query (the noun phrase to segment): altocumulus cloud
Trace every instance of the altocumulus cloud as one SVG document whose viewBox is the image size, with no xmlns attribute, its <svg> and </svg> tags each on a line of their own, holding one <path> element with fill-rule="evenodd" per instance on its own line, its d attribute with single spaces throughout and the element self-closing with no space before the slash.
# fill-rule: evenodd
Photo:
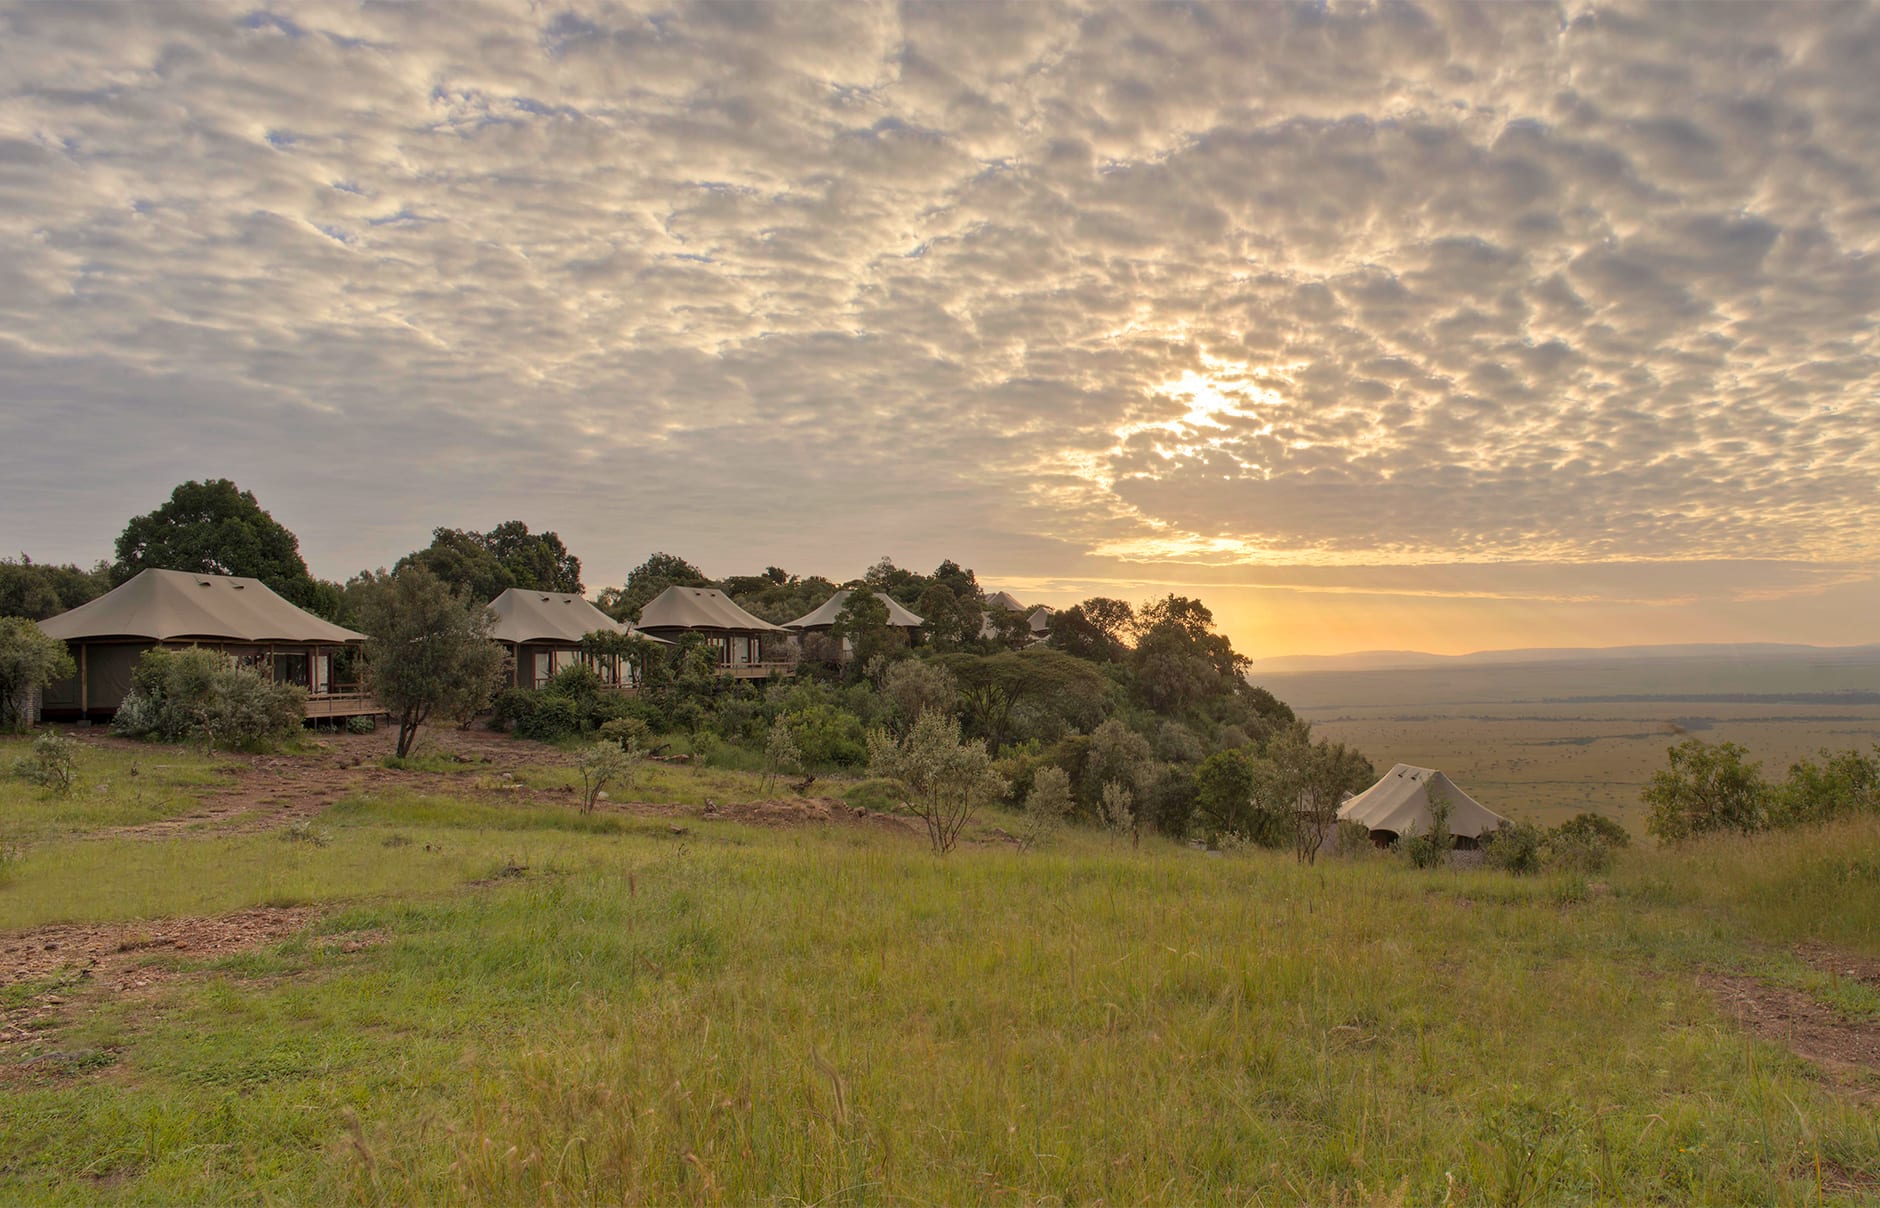
<svg viewBox="0 0 1880 1208">
<path fill-rule="evenodd" d="M 11 542 L 104 537 L 185 474 L 231 474 L 292 514 L 333 571 L 397 556 L 430 526 L 523 511 L 568 533 L 593 563 L 662 545 L 747 562 L 797 548 L 852 568 L 880 549 L 970 556 L 1048 577 L 1181 562 L 1194 568 L 1742 559 L 1870 567 L 1880 552 L 1871 512 L 1880 470 L 1880 202 L 1879 10 L 1866 6 L 1226 5 L 227 6 L 26 4 L 0 14 L 0 370 Z M 132 492 L 101 521 L 70 518 L 108 483 Z"/>
</svg>

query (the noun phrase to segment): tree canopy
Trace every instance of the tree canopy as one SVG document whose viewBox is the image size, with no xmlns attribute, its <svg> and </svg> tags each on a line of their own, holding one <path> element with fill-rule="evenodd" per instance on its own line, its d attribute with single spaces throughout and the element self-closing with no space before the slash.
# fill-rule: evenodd
<svg viewBox="0 0 1880 1208">
<path fill-rule="evenodd" d="M 599 606 L 616 620 L 635 622 L 644 606 L 670 586 L 715 587 L 715 583 L 694 565 L 679 556 L 663 552 L 656 552 L 629 573 L 623 587 L 604 589 L 599 600 Z"/>
<path fill-rule="evenodd" d="M 531 533 L 526 523 L 511 519 L 485 533 L 440 527 L 434 531 L 431 545 L 402 558 L 394 569 L 415 564 L 424 566 L 457 593 L 469 599 L 487 603 L 509 588 L 576 594 L 582 593 L 580 560 L 569 552 L 556 532 Z"/>
<path fill-rule="evenodd" d="M 19 559 L 0 559 L 0 616 L 15 616 L 42 621 L 85 603 L 109 590 L 112 585 L 109 563 L 100 562 L 88 572 L 76 566 L 35 563 L 23 553 Z"/>
<path fill-rule="evenodd" d="M 433 717 L 459 720 L 474 715 L 489 703 L 504 668 L 505 655 L 488 637 L 490 613 L 480 600 L 467 603 L 423 565 L 413 565 L 363 584 L 359 618 L 366 634 L 365 665 L 368 688 L 398 724 L 397 757 L 407 756 L 421 726 Z"/>
<path fill-rule="evenodd" d="M 339 606 L 338 588 L 314 579 L 301 556 L 297 537 L 262 508 L 253 494 L 224 479 L 179 484 L 166 502 L 151 512 L 131 519 L 115 543 L 116 560 L 109 569 L 113 586 L 124 583 L 145 569 L 164 569 L 255 578 L 296 605 L 324 616 L 334 616 Z"/>
</svg>

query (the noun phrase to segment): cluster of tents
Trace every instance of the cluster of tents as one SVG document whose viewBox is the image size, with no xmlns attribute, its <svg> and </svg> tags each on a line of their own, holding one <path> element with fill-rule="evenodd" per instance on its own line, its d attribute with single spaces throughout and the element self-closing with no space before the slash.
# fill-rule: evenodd
<svg viewBox="0 0 1880 1208">
<path fill-rule="evenodd" d="M 137 658 L 152 646 L 212 646 L 271 669 L 276 678 L 308 689 L 308 717 L 339 717 L 380 712 L 376 702 L 352 685 L 335 682 L 335 655 L 366 637 L 295 607 L 256 579 L 149 569 L 95 600 L 39 623 L 44 632 L 69 644 L 78 672 L 44 692 L 40 712 L 49 719 L 108 717 L 123 703 Z M 617 656 L 593 656 L 585 641 L 593 633 L 636 634 L 662 644 L 688 633 L 702 634 L 718 651 L 720 664 L 729 674 L 756 678 L 789 664 L 765 643 L 834 627 L 852 593 L 840 589 L 815 610 L 781 626 L 755 617 L 718 589 L 673 586 L 646 604 L 635 625 L 615 620 L 581 596 L 510 588 L 491 602 L 490 637 L 512 653 L 515 687 L 538 688 L 561 669 L 579 662 L 590 666 L 609 684 L 631 686 L 636 670 Z M 1448 803 L 1448 831 L 1466 848 L 1506 823 L 1436 770 L 1398 763 L 1370 788 L 1343 803 L 1336 817 L 1364 825 L 1379 844 L 1431 830 L 1436 802 Z M 923 620 L 884 595 L 889 625 L 914 630 Z M 1017 600 L 998 592 L 987 605 L 1022 612 Z M 1035 633 L 1048 629 L 1048 610 L 1038 609 L 1028 618 Z"/>
</svg>

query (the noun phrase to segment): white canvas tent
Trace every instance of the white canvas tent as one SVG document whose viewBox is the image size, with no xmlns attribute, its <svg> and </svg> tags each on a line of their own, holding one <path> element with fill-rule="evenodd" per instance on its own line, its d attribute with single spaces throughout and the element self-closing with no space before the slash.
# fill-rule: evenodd
<svg viewBox="0 0 1880 1208">
<path fill-rule="evenodd" d="M 307 716 L 333 717 L 380 711 L 362 692 L 334 681 L 335 653 L 364 643 L 364 635 L 319 618 L 291 604 L 257 579 L 148 568 L 105 595 L 39 623 L 42 631 L 69 644 L 79 669 L 74 677 L 46 689 L 41 706 L 46 718 L 107 717 L 114 714 L 130 687 L 132 669 L 145 651 L 157 645 L 213 647 L 269 670 L 276 678 L 308 689 Z"/>
<path fill-rule="evenodd" d="M 514 684 L 522 688 L 542 687 L 557 672 L 576 663 L 589 663 L 606 684 L 629 687 L 637 681 L 636 669 L 615 658 L 592 659 L 579 649 L 583 638 L 594 632 L 632 634 L 633 628 L 610 617 L 580 595 L 509 588 L 488 605 L 494 617 L 488 636 L 508 647 L 513 659 Z M 664 643 L 664 639 L 642 634 L 647 640 Z"/>
<path fill-rule="evenodd" d="M 636 632 L 674 640 L 688 633 L 703 634 L 717 651 L 720 668 L 736 678 L 755 678 L 786 670 L 792 663 L 790 657 L 778 658 L 777 645 L 789 637 L 789 631 L 750 614 L 718 589 L 670 586 L 645 605 L 636 624 Z"/>
<path fill-rule="evenodd" d="M 786 623 L 785 628 L 802 631 L 826 630 L 832 627 L 851 595 L 850 589 L 841 589 L 832 594 L 822 605 L 808 614 Z M 886 606 L 889 626 L 916 629 L 924 623 L 922 619 L 885 594 L 876 593 L 875 597 Z"/>
<path fill-rule="evenodd" d="M 1508 820 L 1482 806 L 1439 771 L 1398 763 L 1370 788 L 1348 800 L 1337 812 L 1338 820 L 1359 822 L 1368 828 L 1375 839 L 1395 839 L 1428 832 L 1431 824 L 1430 806 L 1433 793 L 1448 801 L 1451 808 L 1448 824 L 1451 834 L 1473 846 L 1482 836 L 1506 824 Z"/>
</svg>

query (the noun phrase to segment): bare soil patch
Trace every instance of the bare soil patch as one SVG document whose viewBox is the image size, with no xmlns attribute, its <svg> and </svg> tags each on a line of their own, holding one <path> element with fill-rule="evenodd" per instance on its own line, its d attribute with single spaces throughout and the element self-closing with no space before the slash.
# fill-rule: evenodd
<svg viewBox="0 0 1880 1208">
<path fill-rule="evenodd" d="M 222 916 L 108 924 L 60 924 L 0 934 L 0 988 L 24 986 L 27 992 L 0 999 L 0 1084 L 65 1076 L 111 1063 L 109 1054 L 54 1048 L 58 1034 L 83 1012 L 107 997 L 136 995 L 179 975 L 168 958 L 195 960 L 227 955 L 279 941 L 304 929 L 316 912 L 309 907 L 248 909 Z M 351 952 L 382 938 L 363 934 L 334 937 L 337 949 Z"/>
<path fill-rule="evenodd" d="M 435 729 L 426 732 L 421 754 L 444 757 L 463 768 L 461 772 L 415 771 L 383 767 L 383 761 L 395 751 L 395 734 L 387 727 L 369 734 L 323 733 L 312 740 L 312 751 L 288 755 L 219 754 L 220 765 L 234 777 L 234 784 L 205 791 L 197 807 L 188 813 L 137 826 L 97 832 L 100 837 L 163 839 L 193 835 L 268 832 L 304 822 L 345 797 L 375 789 L 403 788 L 473 797 L 526 798 L 560 801 L 566 796 L 501 781 L 502 773 L 542 764 L 553 753 L 546 748 L 485 730 Z M 148 746 L 93 730 L 75 730 L 73 735 L 95 746 L 147 752 Z"/>
<path fill-rule="evenodd" d="M 154 955 L 182 954 L 192 959 L 220 956 L 274 942 L 302 930 L 315 913 L 312 907 L 276 908 L 258 907 L 212 918 L 186 918 L 104 924 L 57 924 L 0 935 L 0 986 L 72 977 L 128 989 L 163 974 L 136 968 L 149 963 Z"/>
<path fill-rule="evenodd" d="M 1714 974 L 1700 978 L 1700 982 L 1716 996 L 1723 1009 L 1750 1031 L 1785 1048 L 1829 1074 L 1860 1097 L 1880 1100 L 1880 1024 L 1849 1018 L 1806 993 L 1743 976 Z"/>
</svg>

